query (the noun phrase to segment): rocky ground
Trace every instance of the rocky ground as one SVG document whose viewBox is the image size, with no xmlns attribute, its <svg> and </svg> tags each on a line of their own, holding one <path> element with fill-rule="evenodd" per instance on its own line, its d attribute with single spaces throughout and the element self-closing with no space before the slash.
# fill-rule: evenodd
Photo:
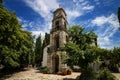
<svg viewBox="0 0 120 80">
<path fill-rule="evenodd" d="M 44 74 L 39 72 L 39 70 L 31 68 L 31 69 L 24 71 L 23 71 L 9 75 L 8 74 L 5 78 L 5 80 L 75 80 L 77 76 L 81 75 L 80 74 L 80 73 L 73 72 L 71 73 L 73 74 L 64 76 L 52 74 Z M 120 74 L 116 73 L 112 73 L 118 78 L 119 78 L 119 80 L 120 80 L 120 75 Z"/>
</svg>

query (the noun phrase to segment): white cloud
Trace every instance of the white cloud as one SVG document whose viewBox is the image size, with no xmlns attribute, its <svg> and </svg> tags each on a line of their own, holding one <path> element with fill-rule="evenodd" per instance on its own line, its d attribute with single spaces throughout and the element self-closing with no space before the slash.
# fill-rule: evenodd
<svg viewBox="0 0 120 80">
<path fill-rule="evenodd" d="M 68 22 L 70 24 L 74 23 L 74 21 L 76 18 L 86 14 L 88 12 L 93 11 L 94 7 L 93 5 L 90 5 L 90 2 L 86 0 L 72 0 L 74 1 L 68 4 L 64 3 L 60 3 L 63 5 L 69 5 L 65 7 L 65 10 L 67 14 Z M 70 5 L 71 5 L 71 6 L 70 7 Z"/>
<path fill-rule="evenodd" d="M 20 22 L 20 25 L 21 23 L 23 28 L 24 28 L 28 26 L 27 21 L 25 20 L 21 17 L 17 17 L 19 22 Z"/>
<path fill-rule="evenodd" d="M 105 24 L 109 24 L 115 26 L 113 27 L 118 27 L 118 22 L 116 18 L 116 15 L 114 14 L 109 15 L 111 16 L 102 16 L 96 17 L 93 21 L 92 19 L 92 24 L 99 26 L 101 26 Z"/>
<path fill-rule="evenodd" d="M 84 10 L 93 10 L 94 8 L 94 6 L 87 5 L 82 8 Z"/>
<path fill-rule="evenodd" d="M 52 20 L 53 11 L 58 8 L 59 4 L 60 4 L 62 5 L 60 6 L 65 5 L 67 4 L 62 2 L 57 2 L 57 0 L 48 0 L 50 1 L 46 0 L 22 0 L 30 7 L 42 17 L 43 17 L 44 21 L 45 22 L 40 23 L 40 20 L 35 22 L 24 23 L 24 28 L 27 26 L 31 27 L 32 31 L 37 31 L 39 30 L 45 32 L 50 32 Z M 73 0 L 73 3 L 72 1 L 68 1 L 72 3 L 68 5 L 73 5 L 71 6 L 65 6 L 64 8 L 67 14 L 68 22 L 69 24 L 74 23 L 73 21 L 78 17 L 84 14 L 89 11 L 92 11 L 94 8 L 94 6 L 89 4 L 89 2 L 85 0 L 78 0 L 80 1 L 76 0 Z M 37 27 L 34 27 L 35 26 Z"/>
<path fill-rule="evenodd" d="M 34 35 L 37 37 L 41 34 L 41 37 L 44 38 L 45 34 L 45 32 L 43 31 L 29 31 L 33 33 L 31 34 Z"/>
<path fill-rule="evenodd" d="M 45 32 L 49 33 L 51 27 L 51 23 L 47 22 L 49 23 L 43 24 L 42 24 L 38 22 L 31 22 L 26 20 L 21 17 L 18 17 L 18 19 L 22 25 L 23 29 L 24 30 L 28 30 L 28 28 L 30 28 L 29 31 L 33 33 L 31 34 L 36 36 L 34 37 L 39 37 L 37 36 L 41 34 L 42 38 L 44 38 Z M 41 28 L 45 26 L 47 26 L 49 27 Z M 38 21 L 39 21 L 39 20 L 38 19 Z M 41 26 L 41 27 L 40 28 L 40 26 Z"/>
<path fill-rule="evenodd" d="M 27 28 L 35 29 L 37 26 L 37 30 L 39 28 L 39 24 L 42 24 L 38 22 L 35 22 L 38 24 L 36 24 L 32 21 L 25 20 L 24 18 L 20 17 L 18 17 L 18 19 L 20 23 L 21 25 L 22 23 L 22 28 L 25 30 L 27 30 Z M 36 27 L 35 28 L 35 26 L 36 26 Z"/>
<path fill-rule="evenodd" d="M 99 26 L 101 26 L 105 24 L 105 22 L 106 24 L 108 20 L 109 19 L 104 16 L 99 16 L 101 17 L 96 17 L 93 21 L 92 19 L 92 24 Z"/>
<path fill-rule="evenodd" d="M 110 14 L 112 15 L 104 16 L 99 16 L 95 18 L 95 19 L 91 21 L 92 25 L 97 26 L 99 26 L 99 29 L 97 30 L 98 38 L 98 42 L 100 46 L 100 47 L 107 48 L 111 48 L 115 46 L 113 42 L 112 36 L 113 38 L 113 36 L 117 31 L 119 27 L 119 25 L 117 17 L 115 14 Z"/>
<path fill-rule="evenodd" d="M 24 25 L 23 26 L 31 27 L 31 30 L 30 30 L 33 34 L 34 35 L 38 36 L 41 32 L 42 37 L 43 37 L 45 32 L 49 33 L 51 28 L 52 16 L 52 12 L 57 8 L 58 8 L 59 5 L 57 1 L 55 0 L 48 0 L 50 1 L 46 0 L 22 0 L 30 7 L 44 19 L 43 22 L 40 22 L 41 20 L 40 21 L 38 17 L 38 20 L 31 22 L 24 23 L 23 21 Z"/>
<path fill-rule="evenodd" d="M 73 10 L 74 11 L 70 10 L 66 10 L 67 16 L 68 16 L 67 19 L 69 23 L 72 23 L 74 19 L 82 15 L 82 14 L 77 11 Z"/>
<path fill-rule="evenodd" d="M 43 18 L 47 18 L 46 17 L 48 18 L 50 15 L 51 14 L 50 11 L 55 10 L 57 7 L 58 9 L 58 4 L 56 0 L 48 0 L 50 1 L 46 0 L 24 0 L 24 2 L 26 2 L 28 6 L 29 6 L 35 11 L 40 14 Z"/>
<path fill-rule="evenodd" d="M 30 28 L 31 26 L 32 28 L 31 23 L 33 23 L 26 20 L 21 17 L 17 17 L 20 23 L 21 25 L 22 23 L 22 28 L 23 30 L 27 30 L 28 25 Z"/>
</svg>

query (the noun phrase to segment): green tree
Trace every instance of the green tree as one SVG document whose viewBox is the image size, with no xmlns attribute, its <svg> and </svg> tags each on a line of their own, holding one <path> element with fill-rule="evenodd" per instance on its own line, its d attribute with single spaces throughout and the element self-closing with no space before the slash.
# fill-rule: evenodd
<svg viewBox="0 0 120 80">
<path fill-rule="evenodd" d="M 21 34 L 22 32 L 21 36 L 22 38 L 20 42 L 22 44 L 18 45 L 20 46 L 20 55 L 19 60 L 22 68 L 23 67 L 29 65 L 27 64 L 32 64 L 32 60 L 34 56 L 33 55 L 34 44 L 33 37 L 31 33 L 27 31 L 22 31 Z"/>
<path fill-rule="evenodd" d="M 108 78 L 109 76 L 111 80 L 116 80 L 116 78 L 111 76 L 112 75 L 111 73 L 107 71 L 103 72 L 102 73 L 102 69 L 103 69 L 103 71 L 104 71 L 103 67 L 101 70 L 100 66 L 102 63 L 104 59 L 109 59 L 110 55 L 109 57 L 109 52 L 108 50 L 99 48 L 97 45 L 91 45 L 94 43 L 96 44 L 96 39 L 97 37 L 93 31 L 85 31 L 85 28 L 75 25 L 70 28 L 68 32 L 69 32 L 70 40 L 65 46 L 66 51 L 68 56 L 68 59 L 66 61 L 67 64 L 72 67 L 73 65 L 77 65 L 81 67 L 81 73 L 82 73 L 80 77 L 80 80 L 100 80 L 98 79 L 102 80 L 100 78 L 104 79 L 109 80 L 109 78 L 106 79 L 104 75 L 105 72 Z M 96 65 L 98 66 L 100 67 L 96 67 Z"/>
<path fill-rule="evenodd" d="M 68 31 L 70 39 L 70 40 L 66 45 L 66 49 L 67 53 L 69 56 L 68 61 L 67 59 L 68 62 L 66 63 L 71 63 L 68 65 L 80 65 L 79 62 L 80 59 L 83 59 L 84 61 L 85 56 L 85 52 L 86 54 L 85 50 L 91 47 L 92 42 L 93 44 L 93 39 L 96 39 L 97 37 L 94 32 L 90 31 L 85 31 L 85 28 L 83 27 L 77 26 L 79 25 L 75 25 L 71 27 L 70 27 Z"/>
<path fill-rule="evenodd" d="M 19 22 L 15 14 L 16 13 L 13 13 L 8 10 L 3 6 L 0 6 L 0 64 L 4 65 L 4 67 L 9 69 L 19 67 L 21 67 L 24 63 L 25 65 L 29 63 L 30 59 L 29 61 L 30 58 L 28 58 L 28 55 L 33 53 L 32 52 L 31 50 L 33 50 L 33 37 L 30 32 L 22 30 L 21 24 Z"/>
<path fill-rule="evenodd" d="M 42 46 L 41 33 L 36 40 L 35 49 L 35 62 L 37 66 L 41 66 L 42 58 L 43 57 L 42 50 Z"/>
<path fill-rule="evenodd" d="M 120 65 L 120 47 L 115 47 L 112 52 L 112 57 L 111 55 L 113 63 L 117 65 Z"/>
<path fill-rule="evenodd" d="M 85 31 L 85 28 L 83 27 L 81 27 L 77 25 L 73 25 L 73 26 L 69 28 L 68 32 L 70 39 L 73 43 L 79 44 L 80 49 L 84 50 L 88 47 L 87 46 L 92 44 L 93 42 L 93 40 L 97 39 L 97 35 L 92 31 Z"/>
<path fill-rule="evenodd" d="M 50 34 L 46 33 L 45 32 L 45 37 L 43 41 L 42 48 L 42 53 L 44 53 L 44 51 L 43 51 L 46 46 L 49 45 L 50 41 Z"/>
<path fill-rule="evenodd" d="M 110 57 L 109 61 L 110 59 L 110 70 L 112 70 L 114 72 L 120 72 L 119 70 L 120 64 L 120 47 L 114 47 L 116 48 L 112 49 L 110 55 L 109 53 Z"/>
<path fill-rule="evenodd" d="M 0 0 L 0 6 L 2 4 L 4 0 Z"/>
<path fill-rule="evenodd" d="M 44 38 L 42 48 L 44 49 L 48 44 L 49 46 L 50 40 L 50 34 L 46 33 L 45 34 L 45 40 Z"/>
</svg>

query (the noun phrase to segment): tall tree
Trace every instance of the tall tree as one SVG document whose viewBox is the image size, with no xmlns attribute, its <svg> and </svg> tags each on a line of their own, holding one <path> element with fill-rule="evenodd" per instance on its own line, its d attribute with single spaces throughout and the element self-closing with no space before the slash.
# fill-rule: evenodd
<svg viewBox="0 0 120 80">
<path fill-rule="evenodd" d="M 93 40 L 97 38 L 97 37 L 94 32 L 90 31 L 88 31 L 86 32 L 83 27 L 78 26 L 74 25 L 76 26 L 72 26 L 69 31 L 70 39 L 70 40 L 65 46 L 68 57 L 66 61 L 67 64 L 72 67 L 73 65 L 77 65 L 80 66 L 81 70 L 81 74 L 79 79 L 82 80 L 116 80 L 116 78 L 114 77 L 110 77 L 109 75 L 113 76 L 112 75 L 110 72 L 106 71 L 103 69 L 99 68 L 102 62 L 105 58 L 105 57 L 109 58 L 109 53 L 108 55 L 109 51 L 108 50 L 102 49 L 96 46 L 94 46 L 90 45 L 94 42 Z M 118 54 L 116 50 L 117 55 Z M 118 51 L 119 53 L 119 50 Z"/>
<path fill-rule="evenodd" d="M 119 68 L 120 66 L 120 47 L 115 47 L 112 51 L 111 49 L 111 54 L 109 54 L 110 56 L 110 61 L 111 63 L 110 62 L 111 68 L 111 70 L 115 72 L 120 72 Z"/>
<path fill-rule="evenodd" d="M 42 46 L 41 33 L 36 40 L 35 47 L 35 62 L 37 66 L 41 66 L 42 58 L 43 57 L 42 50 Z"/>
<path fill-rule="evenodd" d="M 92 31 L 85 31 L 85 28 L 83 27 L 81 27 L 77 25 L 73 25 L 73 26 L 69 28 L 68 32 L 70 39 L 73 43 L 79 44 L 80 49 L 86 49 L 88 45 L 90 45 L 95 42 L 92 41 L 95 41 L 93 40 L 97 38 L 97 35 Z"/>
<path fill-rule="evenodd" d="M 70 28 L 68 32 L 69 32 L 70 41 L 66 44 L 66 50 L 69 57 L 67 61 L 68 61 L 69 65 L 82 65 L 78 63 L 81 61 L 84 61 L 85 55 L 87 54 L 85 54 L 90 47 L 91 50 L 91 44 L 94 42 L 92 42 L 94 38 L 98 38 L 97 37 L 94 32 L 90 31 L 85 31 L 85 28 L 75 25 L 71 27 Z"/>
<path fill-rule="evenodd" d="M 46 46 L 49 45 L 50 41 L 50 34 L 46 33 L 45 32 L 45 37 L 43 41 L 42 48 L 42 53 L 45 53 L 43 51 Z"/>
<path fill-rule="evenodd" d="M 50 40 L 50 34 L 46 33 L 45 34 L 45 39 L 43 41 L 43 46 L 42 44 L 43 50 L 48 44 L 49 46 Z"/>
<path fill-rule="evenodd" d="M 22 34 L 20 35 L 24 36 L 22 38 L 24 39 L 21 40 L 20 51 L 21 51 L 20 54 L 21 52 L 19 59 L 21 66 L 22 67 L 26 66 L 27 65 L 32 63 L 33 53 L 34 46 L 33 43 L 34 45 L 33 37 L 30 32 L 26 31 L 22 31 Z"/>
<path fill-rule="evenodd" d="M 4 65 L 4 67 L 9 69 L 19 67 L 21 67 L 24 63 L 25 65 L 29 63 L 28 56 L 28 55 L 33 53 L 31 53 L 32 51 L 30 50 L 33 50 L 33 37 L 30 32 L 26 31 L 24 31 L 23 32 L 22 27 L 17 18 L 15 14 L 16 13 L 11 12 L 4 7 L 5 6 L 0 6 L 0 64 Z"/>
<path fill-rule="evenodd" d="M 0 6 L 3 2 L 3 0 L 0 0 Z"/>
</svg>

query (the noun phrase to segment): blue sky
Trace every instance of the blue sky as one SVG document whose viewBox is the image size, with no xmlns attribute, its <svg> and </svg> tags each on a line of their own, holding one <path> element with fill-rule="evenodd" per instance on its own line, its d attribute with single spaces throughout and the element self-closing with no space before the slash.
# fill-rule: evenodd
<svg viewBox="0 0 120 80">
<path fill-rule="evenodd" d="M 117 10 L 119 6 L 120 8 L 120 0 L 5 0 L 5 6 L 11 11 L 16 11 L 16 14 L 20 22 L 20 23 L 24 24 L 22 26 L 24 30 L 28 30 L 28 31 L 32 32 L 32 34 L 37 36 L 38 35 L 41 33 L 43 37 L 45 32 L 49 33 L 51 28 L 51 23 L 52 19 L 53 11 L 59 7 L 59 5 L 66 11 L 67 15 L 67 19 L 69 24 L 68 26 L 71 26 L 75 24 L 86 27 L 86 30 L 94 30 L 94 31 L 98 36 L 98 45 L 103 48 L 108 48 L 108 49 L 112 48 L 116 46 L 116 47 L 120 46 L 120 28 L 117 17 Z"/>
</svg>

